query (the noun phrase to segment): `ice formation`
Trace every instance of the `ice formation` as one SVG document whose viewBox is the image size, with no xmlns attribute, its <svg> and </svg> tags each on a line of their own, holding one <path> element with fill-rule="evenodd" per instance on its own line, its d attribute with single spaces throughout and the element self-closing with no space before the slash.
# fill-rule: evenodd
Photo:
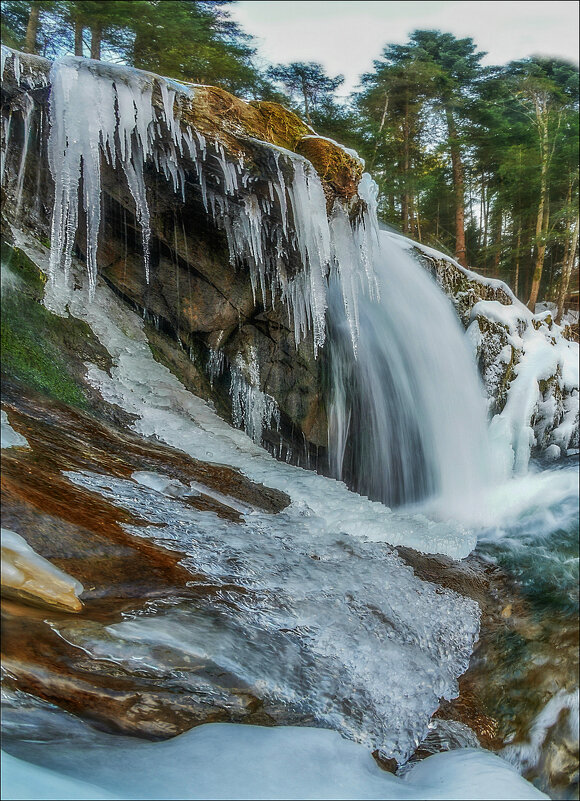
<svg viewBox="0 0 580 801">
<path fill-rule="evenodd" d="M 109 626 L 106 647 L 109 657 L 121 662 L 136 659 L 150 666 L 156 665 L 156 643 L 184 658 L 207 660 L 258 690 L 266 703 L 283 704 L 293 716 L 311 715 L 319 726 L 329 727 L 401 761 L 412 753 L 441 697 L 456 694 L 455 677 L 466 669 L 478 628 L 479 611 L 475 602 L 416 579 L 391 549 L 350 536 L 341 528 L 333 530 L 302 501 L 273 516 L 247 511 L 242 524 L 233 524 L 187 506 L 165 488 L 146 489 L 142 479 L 138 490 L 133 482 L 86 472 L 67 472 L 72 482 L 97 493 L 163 527 L 131 528 L 133 534 L 150 537 L 186 553 L 184 563 L 195 575 L 204 574 L 213 585 L 224 588 L 192 607 L 177 601 L 150 606 L 147 617 L 126 615 L 122 623 Z M 63 637 L 98 659 L 104 656 L 102 643 L 79 637 L 65 626 L 54 624 Z M 409 692 L 408 671 L 423 691 Z M 389 680 L 385 680 L 384 665 L 389 665 Z M 271 653 L 284 654 L 283 658 L 272 658 Z M 244 587 L 242 595 L 231 587 Z"/>
<path fill-rule="evenodd" d="M 25 437 L 20 434 L 13 429 L 9 422 L 7 414 L 4 410 L 0 411 L 1 419 L 1 448 L 22 447 L 30 447 L 28 442 Z M 3 289 L 4 287 L 4 280 L 3 282 Z"/>
<path fill-rule="evenodd" d="M 134 429 L 145 436 L 153 435 L 170 445 L 207 461 L 227 464 L 240 469 L 250 478 L 288 493 L 298 502 L 303 501 L 315 515 L 322 515 L 329 527 L 377 541 L 387 541 L 393 544 L 403 543 L 427 552 L 446 553 L 454 558 L 466 556 L 475 546 L 475 536 L 460 526 L 434 523 L 421 516 L 397 515 L 380 503 L 375 503 L 347 490 L 344 484 L 313 473 L 276 462 L 242 432 L 231 428 L 203 401 L 185 390 L 182 384 L 165 367 L 154 360 L 140 319 L 122 305 L 106 287 L 98 285 L 95 303 L 89 304 L 86 290 L 67 287 L 62 274 L 53 284 L 47 284 L 44 302 L 51 311 L 64 315 L 68 307 L 71 314 L 86 321 L 113 358 L 114 364 L 110 375 L 93 365 L 89 366 L 87 376 L 105 398 L 137 416 Z M 18 244 L 42 269 L 46 269 L 46 256 L 14 231 Z"/>
<path fill-rule="evenodd" d="M 182 123 L 180 112 L 181 102 L 195 102 L 195 91 L 151 74 L 70 56 L 52 63 L 51 78 L 49 157 L 55 185 L 55 203 L 53 213 L 51 275 L 62 265 L 67 275 L 78 224 L 78 194 L 82 177 L 84 211 L 87 219 L 87 266 L 92 297 L 95 290 L 101 195 L 101 157 L 112 165 L 120 162 L 135 203 L 136 217 L 141 227 L 145 274 L 149 281 L 149 254 L 150 223 L 143 164 L 150 160 L 184 199 L 185 174 L 183 153 L 187 155 L 196 172 L 204 206 L 226 233 L 232 264 L 248 264 L 253 291 L 266 306 L 279 297 L 286 304 L 297 344 L 312 330 L 315 354 L 324 343 L 326 330 L 327 278 L 332 265 L 340 277 L 353 343 L 356 348 L 358 295 L 365 292 L 372 294 L 374 286 L 370 254 L 376 234 L 371 194 L 367 197 L 369 207 L 353 231 L 346 214 L 337 209 L 331 225 L 327 217 L 325 198 L 320 178 L 308 160 L 292 152 L 271 145 L 272 173 L 268 186 L 269 198 L 257 194 L 258 179 L 245 170 L 243 160 L 231 161 L 219 140 L 211 143 L 211 154 L 204 135 Z M 303 267 L 295 277 L 286 278 L 280 267 L 281 253 L 296 247 Z M 163 111 L 158 113 L 152 101 L 155 86 L 161 92 Z M 281 226 L 274 230 L 268 220 L 276 204 Z M 289 214 L 293 221 L 293 233 L 289 233 Z M 284 177 L 284 168 L 292 177 L 288 183 Z M 232 196 L 242 202 L 230 203 Z M 342 245 L 350 242 L 346 253 Z"/>
<path fill-rule="evenodd" d="M 299 715 L 308 709 L 322 725 L 331 726 L 362 742 L 373 743 L 401 757 L 414 749 L 441 697 L 456 694 L 456 677 L 466 668 L 478 629 L 479 611 L 476 603 L 418 580 L 384 542 L 402 543 L 418 549 L 464 556 L 474 547 L 474 538 L 461 527 L 431 521 L 418 514 L 397 514 L 350 491 L 338 482 L 275 460 L 243 433 L 227 425 L 204 402 L 187 392 L 175 377 L 152 357 L 141 320 L 99 282 L 94 303 L 87 303 L 88 289 L 67 289 L 63 277 L 48 286 L 44 303 L 54 311 L 84 318 L 114 359 L 110 374 L 90 364 L 87 377 L 106 399 L 137 415 L 132 428 L 146 436 L 152 435 L 198 458 L 239 468 L 251 479 L 289 493 L 292 505 L 277 516 L 245 512 L 243 523 L 236 526 L 185 505 L 166 481 L 140 476 L 140 483 L 78 472 L 69 478 L 130 508 L 140 505 L 140 516 L 166 524 L 133 531 L 157 538 L 164 534 L 188 554 L 186 564 L 224 586 L 226 608 L 216 607 L 201 641 L 196 638 L 197 627 L 185 632 L 178 604 L 159 611 L 159 619 L 148 618 L 138 630 L 146 652 L 148 640 L 158 638 L 161 620 L 173 647 L 206 654 L 247 680 L 261 682 L 264 696 L 282 700 Z M 234 615 L 226 586 L 247 586 L 252 602 L 236 597 Z M 273 639 L 283 649 L 284 660 L 264 658 L 263 646 Z M 408 689 L 409 664 L 421 679 L 424 693 Z M 229 632 L 231 647 L 225 650 L 220 630 Z M 383 665 L 390 664 L 387 693 Z M 343 708 L 340 699 L 348 696 L 352 701 Z M 113 630 L 122 639 L 127 633 L 121 628 Z M 23 244 L 30 256 L 39 256 Z"/>
<path fill-rule="evenodd" d="M 472 309 L 472 321 L 468 332 L 477 354 L 484 348 L 490 349 L 492 333 L 488 330 L 484 341 L 481 331 L 482 319 L 488 329 L 490 322 L 495 325 L 498 355 L 490 363 L 485 376 L 486 382 L 494 391 L 498 382 L 505 381 L 506 365 L 512 365 L 512 376 L 506 393 L 505 406 L 491 419 L 490 432 L 500 472 L 505 477 L 514 472 L 520 475 L 526 472 L 532 448 L 543 451 L 551 447 L 553 456 L 565 455 L 567 451 L 578 447 L 579 389 L 579 345 L 563 337 L 561 327 L 552 322 L 549 313 L 533 315 L 517 301 L 511 305 L 504 305 L 496 301 L 479 301 Z"/>
<path fill-rule="evenodd" d="M 78 597 L 84 589 L 81 583 L 56 567 L 50 562 L 34 551 L 25 539 L 14 531 L 2 528 L 1 533 L 2 557 L 2 583 L 4 587 L 24 592 L 52 604 L 76 611 L 82 610 L 82 603 Z"/>
<path fill-rule="evenodd" d="M 262 440 L 262 433 L 265 428 L 279 429 L 280 423 L 280 412 L 274 399 L 269 395 L 260 390 L 260 375 L 258 359 L 254 348 L 250 348 L 246 359 L 239 353 L 230 369 L 230 394 L 232 401 L 232 414 L 233 424 L 239 428 L 243 428 L 250 438 L 259 445 Z"/>
<path fill-rule="evenodd" d="M 118 156 L 126 175 L 128 185 L 135 201 L 137 218 L 140 222 L 143 236 L 144 268 L 148 277 L 148 262 L 149 216 L 143 172 L 144 160 L 152 154 L 154 113 L 151 101 L 153 88 L 152 78 L 145 73 L 115 67 L 112 76 L 102 64 L 70 56 L 54 63 L 51 69 L 50 132 L 48 147 L 50 168 L 55 184 L 55 200 L 53 212 L 51 243 L 51 276 L 62 266 L 68 275 L 78 222 L 78 195 L 82 176 L 83 198 L 87 230 L 87 267 L 92 297 L 96 286 L 98 241 L 101 207 L 101 156 L 115 166 Z"/>
<path fill-rule="evenodd" d="M 239 726 L 223 723 L 202 725 L 169 741 L 158 743 L 136 743 L 134 739 L 93 734 L 97 747 L 90 749 L 91 759 L 87 763 L 87 747 L 71 743 L 42 746 L 42 754 L 32 747 L 38 766 L 2 753 L 2 797 L 14 799 L 102 799 L 283 799 L 352 799 L 414 801 L 437 801 L 473 799 L 472 801 L 542 799 L 549 798 L 518 775 L 508 763 L 485 750 L 462 749 L 434 755 L 420 762 L 402 779 L 381 770 L 364 748 L 340 738 L 337 733 L 313 728 Z"/>
</svg>

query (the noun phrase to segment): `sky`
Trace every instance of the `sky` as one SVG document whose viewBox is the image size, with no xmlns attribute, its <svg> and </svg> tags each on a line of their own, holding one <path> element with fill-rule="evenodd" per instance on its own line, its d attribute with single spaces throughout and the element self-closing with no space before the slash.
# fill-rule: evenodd
<svg viewBox="0 0 580 801">
<path fill-rule="evenodd" d="M 316 61 L 322 63 L 329 75 L 345 75 L 345 83 L 340 93 L 346 95 L 355 87 L 361 74 L 372 69 L 372 60 L 379 57 L 385 43 L 404 43 L 414 29 L 437 29 L 463 37 L 473 38 L 479 50 L 488 52 L 482 64 L 499 64 L 533 55 L 557 56 L 578 63 L 579 3 L 574 0 L 516 0 L 470 0 L 466 2 L 450 0 L 240 0 L 229 8 L 231 15 L 249 33 L 255 36 L 259 55 L 268 63 L 288 63 L 292 61 Z"/>
</svg>

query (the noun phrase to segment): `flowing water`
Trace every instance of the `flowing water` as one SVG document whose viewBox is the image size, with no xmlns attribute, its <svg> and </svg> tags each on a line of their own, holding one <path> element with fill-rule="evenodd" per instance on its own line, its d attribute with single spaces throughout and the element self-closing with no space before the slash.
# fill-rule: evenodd
<svg viewBox="0 0 580 801">
<path fill-rule="evenodd" d="M 490 479 L 485 402 L 469 346 L 450 302 L 420 265 L 382 233 L 374 262 L 379 288 L 379 299 L 363 296 L 359 302 L 360 327 L 356 358 L 353 353 L 341 293 L 336 281 L 330 294 L 330 450 L 333 473 L 367 496 L 391 505 L 409 504 L 437 494 L 448 502 L 472 496 Z"/>
<path fill-rule="evenodd" d="M 575 458 L 549 470 L 533 463 L 527 475 L 496 491 L 492 497 L 495 520 L 478 532 L 478 553 L 504 568 L 515 579 L 520 595 L 520 610 L 507 608 L 506 612 L 521 617 L 509 634 L 498 632 L 484 666 L 486 703 L 499 724 L 499 732 L 506 745 L 500 753 L 553 798 L 577 798 L 579 733 L 578 616 L 579 567 L 578 548 L 578 464 Z"/>
</svg>

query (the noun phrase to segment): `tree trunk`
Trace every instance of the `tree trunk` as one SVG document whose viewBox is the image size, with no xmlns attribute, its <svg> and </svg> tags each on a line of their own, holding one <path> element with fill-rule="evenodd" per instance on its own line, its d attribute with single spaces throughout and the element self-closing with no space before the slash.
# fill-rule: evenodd
<svg viewBox="0 0 580 801">
<path fill-rule="evenodd" d="M 540 195 L 535 231 L 536 241 L 536 256 L 530 294 L 527 306 L 534 313 L 538 296 L 542 274 L 546 247 L 545 236 L 548 226 L 546 211 L 548 195 L 548 182 L 549 150 L 547 108 L 540 98 L 536 98 L 536 118 L 540 137 L 541 159 L 541 172 Z"/>
<path fill-rule="evenodd" d="M 91 27 L 91 53 L 90 55 L 91 59 L 100 60 L 101 56 L 101 48 L 102 32 L 102 28 L 100 23 L 94 23 Z"/>
<path fill-rule="evenodd" d="M 487 270 L 488 264 L 488 239 L 489 217 L 489 190 L 488 186 L 485 182 L 485 175 L 482 175 L 482 189 L 483 221 L 483 245 L 482 256 L 483 262 L 482 267 Z"/>
<path fill-rule="evenodd" d="M 79 20 L 75 20 L 74 25 L 74 50 L 75 56 L 83 57 L 83 31 L 84 29 L 82 24 Z"/>
<path fill-rule="evenodd" d="M 387 92 L 385 95 L 385 102 L 381 119 L 376 139 L 372 158 L 369 165 L 368 171 L 371 172 L 376 160 L 379 144 L 380 139 L 385 123 L 388 109 L 389 99 L 389 95 Z"/>
<path fill-rule="evenodd" d="M 36 53 L 37 45 L 37 37 L 40 13 L 40 2 L 36 1 L 32 2 L 29 14 L 25 40 L 24 51 L 28 53 Z"/>
<path fill-rule="evenodd" d="M 503 215 L 501 211 L 496 212 L 495 227 L 493 260 L 493 268 L 492 275 L 497 278 L 499 275 L 499 270 L 501 259 L 502 232 L 503 222 Z"/>
<path fill-rule="evenodd" d="M 449 134 L 455 201 L 455 256 L 458 262 L 463 266 L 467 266 L 464 219 L 465 215 L 464 206 L 464 173 L 458 137 L 452 113 L 450 108 L 445 108 Z"/>
<path fill-rule="evenodd" d="M 403 124 L 403 173 L 404 187 L 403 202 L 404 206 L 403 225 L 403 231 L 406 233 L 412 233 L 413 201 L 412 197 L 409 192 L 409 171 L 410 167 L 409 148 L 409 128 L 408 99 L 405 104 L 405 112 Z"/>
<path fill-rule="evenodd" d="M 543 214 L 539 236 L 539 241 L 536 247 L 536 257 L 535 261 L 529 300 L 527 306 L 533 312 L 535 312 L 535 306 L 537 302 L 542 275 L 546 249 L 546 236 L 549 224 L 549 207 L 548 198 L 545 198 L 543 205 Z M 536 227 L 536 235 L 538 236 L 537 231 Z"/>
<path fill-rule="evenodd" d="M 302 88 L 304 100 L 305 110 L 305 114 L 308 124 L 311 125 L 312 123 L 310 116 L 307 87 L 304 77 L 302 77 Z"/>
<path fill-rule="evenodd" d="M 478 242 L 478 248 L 479 252 L 478 256 L 478 260 L 481 260 L 482 256 L 483 246 L 483 219 L 484 197 L 484 174 L 482 171 L 481 178 L 481 189 L 479 207 L 479 219 Z"/>
<path fill-rule="evenodd" d="M 418 240 L 421 244 L 422 240 L 420 222 L 420 215 L 418 198 L 414 197 L 416 217 L 417 231 Z"/>
<path fill-rule="evenodd" d="M 570 279 L 574 263 L 578 241 L 578 233 L 580 225 L 580 218 L 577 216 L 571 244 L 568 251 L 568 257 L 563 266 L 563 270 L 560 284 L 558 300 L 558 307 L 555 322 L 560 324 L 564 311 L 564 308 L 569 286 Z"/>
<path fill-rule="evenodd" d="M 518 223 L 518 229 L 516 243 L 516 261 L 515 266 L 514 289 L 514 293 L 517 298 L 518 296 L 519 277 L 520 259 L 521 233 L 521 220 Z"/>
<path fill-rule="evenodd" d="M 405 184 L 405 170 L 404 161 L 399 161 L 399 172 L 401 176 L 401 210 L 402 230 L 404 234 L 409 233 L 409 211 L 408 196 Z"/>
</svg>

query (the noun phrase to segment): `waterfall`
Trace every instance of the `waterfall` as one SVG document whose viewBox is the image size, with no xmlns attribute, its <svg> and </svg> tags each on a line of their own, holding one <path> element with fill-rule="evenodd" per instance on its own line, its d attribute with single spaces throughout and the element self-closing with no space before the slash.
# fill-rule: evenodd
<svg viewBox="0 0 580 801">
<path fill-rule="evenodd" d="M 379 297 L 360 296 L 359 303 L 359 331 L 356 357 L 350 343 L 349 321 L 345 315 L 337 275 L 331 278 L 329 317 L 329 448 L 332 473 L 361 493 L 391 505 L 412 503 L 437 494 L 450 499 L 471 497 L 487 478 L 486 406 L 470 348 L 451 303 L 427 273 L 385 232 L 381 232 L 373 261 L 379 287 Z"/>
<path fill-rule="evenodd" d="M 142 231 L 144 270 L 149 281 L 150 216 L 143 167 L 147 159 L 172 182 L 175 193 L 184 198 L 186 154 L 194 167 L 205 208 L 226 235 L 232 266 L 248 268 L 253 293 L 265 306 L 284 303 L 296 346 L 311 332 L 315 358 L 323 351 L 328 365 L 329 450 L 332 473 L 364 495 L 394 505 L 416 502 L 436 494 L 465 497 L 480 485 L 485 469 L 485 407 L 471 353 L 452 307 L 441 291 L 405 251 L 379 232 L 376 213 L 376 185 L 366 173 L 358 186 L 359 211 L 336 200 L 329 218 L 321 179 L 306 158 L 274 145 L 267 145 L 271 163 L 266 180 L 250 173 L 241 158 L 232 160 L 218 140 L 210 142 L 182 121 L 181 104 L 196 102 L 189 90 L 147 73 L 68 57 L 52 65 L 50 164 L 55 183 L 52 235 L 51 276 L 61 264 L 67 274 L 78 222 L 78 195 L 83 178 L 83 201 L 87 216 L 87 264 L 92 295 L 95 291 L 101 198 L 100 158 L 123 167 Z M 232 384 L 233 419 L 249 427 L 257 440 L 272 414 L 260 383 L 248 384 L 242 414 L 239 381 Z M 284 267 L 292 252 L 299 257 L 303 269 L 289 279 Z M 220 177 L 219 183 L 205 169 L 210 144 Z M 164 110 L 153 108 L 153 86 L 159 85 Z M 99 96 L 98 115 L 87 97 Z M 273 206 L 277 207 L 277 222 L 272 223 Z"/>
</svg>

